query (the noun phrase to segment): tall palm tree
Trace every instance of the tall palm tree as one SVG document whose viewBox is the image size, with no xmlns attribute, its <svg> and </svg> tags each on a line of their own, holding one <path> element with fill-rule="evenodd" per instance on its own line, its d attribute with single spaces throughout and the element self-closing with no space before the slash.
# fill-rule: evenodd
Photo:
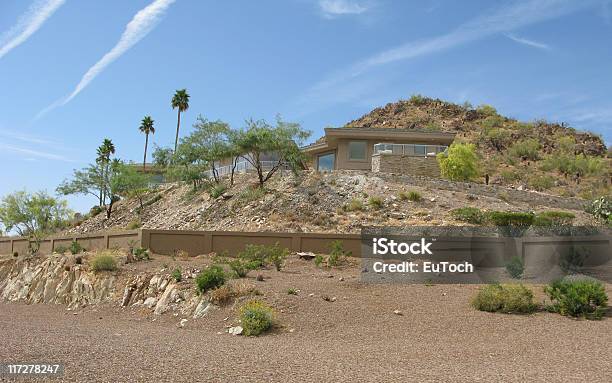
<svg viewBox="0 0 612 383">
<path fill-rule="evenodd" d="M 146 169 L 146 161 L 148 145 L 148 140 L 149 134 L 155 134 L 154 121 L 150 116 L 145 116 L 141 122 L 139 129 L 142 133 L 144 133 L 146 138 L 145 139 L 144 155 L 143 164 L 143 171 L 147 170 Z"/>
<path fill-rule="evenodd" d="M 111 155 L 115 154 L 115 147 L 111 139 L 105 138 L 102 144 L 97 149 L 97 157 L 96 161 L 100 166 L 102 179 L 101 180 L 102 184 L 100 186 L 101 191 L 100 196 L 100 206 L 102 206 L 106 199 L 106 189 L 105 184 L 107 183 L 107 179 L 109 170 L 110 159 Z"/>
<path fill-rule="evenodd" d="M 176 90 L 171 103 L 173 109 L 178 109 L 178 116 L 176 134 L 175 142 L 174 153 L 176 153 L 178 144 L 179 133 L 180 127 L 181 113 L 185 111 L 189 108 L 189 95 L 186 89 L 182 89 L 180 90 Z"/>
</svg>

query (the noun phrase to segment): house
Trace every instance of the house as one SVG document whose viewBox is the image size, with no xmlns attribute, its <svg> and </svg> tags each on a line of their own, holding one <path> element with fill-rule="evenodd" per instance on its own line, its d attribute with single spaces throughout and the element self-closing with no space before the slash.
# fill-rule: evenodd
<svg viewBox="0 0 612 383">
<path fill-rule="evenodd" d="M 357 170 L 369 170 L 375 172 L 387 172 L 438 177 L 440 173 L 436 157 L 437 154 L 445 151 L 455 138 L 455 133 L 424 131 L 409 129 L 365 128 L 347 128 L 325 128 L 325 136 L 316 142 L 303 148 L 309 159 L 310 166 L 319 171 L 330 171 L 342 169 Z"/>
</svg>

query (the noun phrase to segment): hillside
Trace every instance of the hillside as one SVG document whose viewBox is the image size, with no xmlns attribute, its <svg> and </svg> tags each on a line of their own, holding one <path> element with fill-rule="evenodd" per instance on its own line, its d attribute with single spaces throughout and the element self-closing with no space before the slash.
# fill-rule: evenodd
<svg viewBox="0 0 612 383">
<path fill-rule="evenodd" d="M 252 187 L 256 181 L 255 175 L 240 175 L 234 187 L 228 189 L 223 196 L 214 199 L 204 190 L 193 191 L 189 185 L 170 184 L 165 185 L 145 198 L 147 206 L 139 213 L 139 202 L 124 200 L 118 203 L 110 220 L 106 220 L 103 213 L 88 219 L 75 228 L 71 229 L 70 233 L 81 233 L 105 230 L 119 230 L 139 226 L 156 229 L 275 231 L 359 233 L 362 225 L 466 225 L 450 216 L 452 209 L 468 206 L 476 207 L 483 210 L 530 211 L 565 210 L 576 215 L 575 224 L 594 224 L 593 218 L 581 209 L 565 209 L 556 202 L 539 193 L 525 192 L 526 200 L 537 201 L 532 195 L 543 196 L 538 203 L 512 202 L 502 189 L 496 197 L 485 196 L 470 192 L 451 191 L 425 185 L 421 182 L 408 183 L 401 176 L 372 174 L 368 172 L 344 171 L 324 174 L 306 172 L 298 177 L 291 174 L 278 175 L 272 178 L 264 191 Z M 400 192 L 417 192 L 421 198 L 418 202 L 401 198 Z"/>
<path fill-rule="evenodd" d="M 413 96 L 409 99 L 390 103 L 346 124 L 345 127 L 394 128 L 456 132 L 458 141 L 475 144 L 481 159 L 482 178 L 488 173 L 493 184 L 537 190 L 564 196 L 575 196 L 588 199 L 610 193 L 611 158 L 606 158 L 606 147 L 600 136 L 587 132 L 581 132 L 565 125 L 543 121 L 523 122 L 499 115 L 493 107 L 485 105 L 475 108 L 468 104 L 460 105 L 421 96 Z"/>
</svg>

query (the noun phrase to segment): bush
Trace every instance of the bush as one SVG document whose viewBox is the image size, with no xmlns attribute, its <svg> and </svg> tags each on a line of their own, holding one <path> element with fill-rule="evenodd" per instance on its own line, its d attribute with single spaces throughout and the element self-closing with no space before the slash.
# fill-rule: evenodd
<svg viewBox="0 0 612 383">
<path fill-rule="evenodd" d="M 592 201 L 587 208 L 586 211 L 592 215 L 597 219 L 609 224 L 612 224 L 612 197 L 603 196 Z"/>
<path fill-rule="evenodd" d="M 94 257 L 91 262 L 91 267 L 94 272 L 113 271 L 117 270 L 117 266 L 115 258 L 113 256 L 106 254 L 102 254 Z"/>
<path fill-rule="evenodd" d="M 522 278 L 524 271 L 524 263 L 522 258 L 518 256 L 513 256 L 506 264 L 505 266 L 506 270 L 511 277 L 515 279 L 519 279 Z"/>
<path fill-rule="evenodd" d="M 528 182 L 528 186 L 532 189 L 539 191 L 544 191 L 549 189 L 553 187 L 555 183 L 555 178 L 549 175 L 536 175 L 529 178 Z"/>
<path fill-rule="evenodd" d="M 131 220 L 126 227 L 127 230 L 134 230 L 140 228 L 142 225 L 140 218 L 136 218 L 132 220 Z"/>
<path fill-rule="evenodd" d="M 324 260 L 324 257 L 321 255 L 319 254 L 315 256 L 314 261 L 315 265 L 318 267 L 320 267 L 322 264 Z"/>
<path fill-rule="evenodd" d="M 585 260 L 588 255 L 587 249 L 573 245 L 565 252 L 561 252 L 559 259 L 559 266 L 565 274 L 575 274 L 579 272 L 583 266 Z"/>
<path fill-rule="evenodd" d="M 485 219 L 485 215 L 480 209 L 472 207 L 462 207 L 464 208 L 459 208 L 451 210 L 451 216 L 457 220 L 474 224 L 482 224 Z"/>
<path fill-rule="evenodd" d="M 242 259 L 235 259 L 229 262 L 228 263 L 229 267 L 234 271 L 239 278 L 243 278 L 246 277 L 249 271 L 256 268 L 252 262 L 246 261 Z"/>
<path fill-rule="evenodd" d="M 447 153 L 440 153 L 436 156 L 440 167 L 441 175 L 446 178 L 455 181 L 462 181 L 469 180 L 477 176 L 477 157 L 475 151 L 475 146 L 472 144 L 453 143 L 449 148 Z"/>
<path fill-rule="evenodd" d="M 92 207 L 89 212 L 90 217 L 94 217 L 101 213 L 103 210 L 102 206 L 96 205 Z"/>
<path fill-rule="evenodd" d="M 408 192 L 400 192 L 399 195 L 399 199 L 402 200 L 407 200 L 415 202 L 421 201 L 422 197 L 420 193 L 416 191 L 410 191 Z"/>
<path fill-rule="evenodd" d="M 533 224 L 535 215 L 530 212 L 512 212 L 492 211 L 487 214 L 487 220 L 496 226 L 504 226 L 523 227 L 525 228 L 530 226 Z"/>
<path fill-rule="evenodd" d="M 221 196 L 227 189 L 225 185 L 221 184 L 216 184 L 212 186 L 211 186 L 209 190 L 209 193 L 211 197 L 215 199 Z"/>
<path fill-rule="evenodd" d="M 539 159 L 540 143 L 535 139 L 527 139 L 515 143 L 510 147 L 509 152 L 511 156 L 518 158 L 535 161 Z"/>
<path fill-rule="evenodd" d="M 247 336 L 257 336 L 268 330 L 272 327 L 274 319 L 274 310 L 268 305 L 265 302 L 257 300 L 252 300 L 243 305 L 240 310 L 240 314 L 241 324 L 243 328 L 243 334 Z"/>
<path fill-rule="evenodd" d="M 409 102 L 412 104 L 416 106 L 420 106 L 426 104 L 429 100 L 430 99 L 426 97 L 419 94 L 414 94 L 410 97 Z"/>
<path fill-rule="evenodd" d="M 520 174 L 518 172 L 510 170 L 502 170 L 501 172 L 501 176 L 505 182 L 511 182 L 519 180 L 522 178 Z"/>
<path fill-rule="evenodd" d="M 336 240 L 330 243 L 330 254 L 328 258 L 328 266 L 333 267 L 339 265 L 343 260 L 344 256 L 350 256 L 350 252 L 345 251 L 343 244 L 343 242 L 339 240 Z"/>
<path fill-rule="evenodd" d="M 492 284 L 483 287 L 473 299 L 472 302 L 473 307 L 480 311 L 510 313 L 530 313 L 535 311 L 537 307 L 533 300 L 533 292 L 522 285 L 502 284 Z"/>
<path fill-rule="evenodd" d="M 71 254 L 75 255 L 80 253 L 84 251 L 83 247 L 76 241 L 73 240 L 70 245 L 69 249 L 71 253 Z"/>
<path fill-rule="evenodd" d="M 604 315 L 607 305 L 608 298 L 603 284 L 597 280 L 591 279 L 571 279 L 566 278 L 554 281 L 543 289 L 553 303 L 547 307 L 549 311 L 556 312 L 562 315 L 577 317 L 583 317 L 589 319 L 599 319 Z"/>
<path fill-rule="evenodd" d="M 177 282 L 181 282 L 182 278 L 182 274 L 180 269 L 179 268 L 175 268 L 177 269 L 174 269 L 171 275 L 172 278 Z"/>
<path fill-rule="evenodd" d="M 203 271 L 196 277 L 195 281 L 197 289 L 200 293 L 204 293 L 209 290 L 220 286 L 224 284 L 226 280 L 226 276 L 221 266 L 217 265 L 213 265 Z"/>
<path fill-rule="evenodd" d="M 533 226 L 562 226 L 571 225 L 576 216 L 573 213 L 561 211 L 547 211 L 538 213 L 534 219 Z"/>
<path fill-rule="evenodd" d="M 252 188 L 254 187 L 249 187 L 245 189 L 239 194 L 239 199 L 246 203 L 249 203 L 260 199 L 265 195 L 266 191 L 264 188 L 258 188 L 260 187 Z"/>
<path fill-rule="evenodd" d="M 65 254 L 69 249 L 68 247 L 61 245 L 57 245 L 59 246 L 55 246 L 54 251 L 55 252 L 59 254 Z"/>
<path fill-rule="evenodd" d="M 343 206 L 343 210 L 347 212 L 354 211 L 362 211 L 363 209 L 363 204 L 361 200 L 356 199 L 352 199 L 350 203 Z"/>
<path fill-rule="evenodd" d="M 499 117 L 489 117 L 482 122 L 486 126 L 484 132 L 483 130 L 482 138 L 494 148 L 498 151 L 501 151 L 507 146 L 511 139 L 510 133 L 504 129 L 500 129 L 496 127 L 498 123 L 503 123 L 503 118 Z"/>
<path fill-rule="evenodd" d="M 285 248 L 281 248 L 278 243 L 274 246 L 268 248 L 268 254 L 266 260 L 274 265 L 277 271 L 281 271 L 283 263 L 289 254 L 289 250 Z"/>
<path fill-rule="evenodd" d="M 136 260 L 150 260 L 150 257 L 148 249 L 140 247 L 138 247 L 132 249 L 132 253 Z"/>
<path fill-rule="evenodd" d="M 484 104 L 479 106 L 476 109 L 476 111 L 485 116 L 493 116 L 497 115 L 497 111 L 496 110 L 493 106 Z"/>
<path fill-rule="evenodd" d="M 278 272 L 281 270 L 283 262 L 288 256 L 289 250 L 281 247 L 277 242 L 274 246 L 258 245 L 247 245 L 244 251 L 239 253 L 238 257 L 246 262 L 243 266 L 248 269 L 252 270 L 269 264 L 273 264 Z"/>
<path fill-rule="evenodd" d="M 234 296 L 235 294 L 231 287 L 227 285 L 223 285 L 215 289 L 210 292 L 210 302 L 217 305 L 222 306 L 230 302 L 230 301 Z"/>
<path fill-rule="evenodd" d="M 289 288 L 287 291 L 288 295 L 298 295 L 298 293 L 297 289 L 293 288 Z"/>
<path fill-rule="evenodd" d="M 369 198 L 368 202 L 369 206 L 377 210 L 382 208 L 383 206 L 383 202 L 382 198 L 373 196 Z"/>
</svg>

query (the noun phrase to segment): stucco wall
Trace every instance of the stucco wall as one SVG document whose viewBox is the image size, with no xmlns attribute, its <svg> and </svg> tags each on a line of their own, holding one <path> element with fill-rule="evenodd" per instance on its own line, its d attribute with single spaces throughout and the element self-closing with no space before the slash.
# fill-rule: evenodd
<svg viewBox="0 0 612 383">
<path fill-rule="evenodd" d="M 379 172 L 414 175 L 434 177 L 440 177 L 440 169 L 436 157 L 431 156 L 425 157 L 408 156 L 387 154 L 377 154 L 372 156 L 372 172 Z"/>
</svg>

